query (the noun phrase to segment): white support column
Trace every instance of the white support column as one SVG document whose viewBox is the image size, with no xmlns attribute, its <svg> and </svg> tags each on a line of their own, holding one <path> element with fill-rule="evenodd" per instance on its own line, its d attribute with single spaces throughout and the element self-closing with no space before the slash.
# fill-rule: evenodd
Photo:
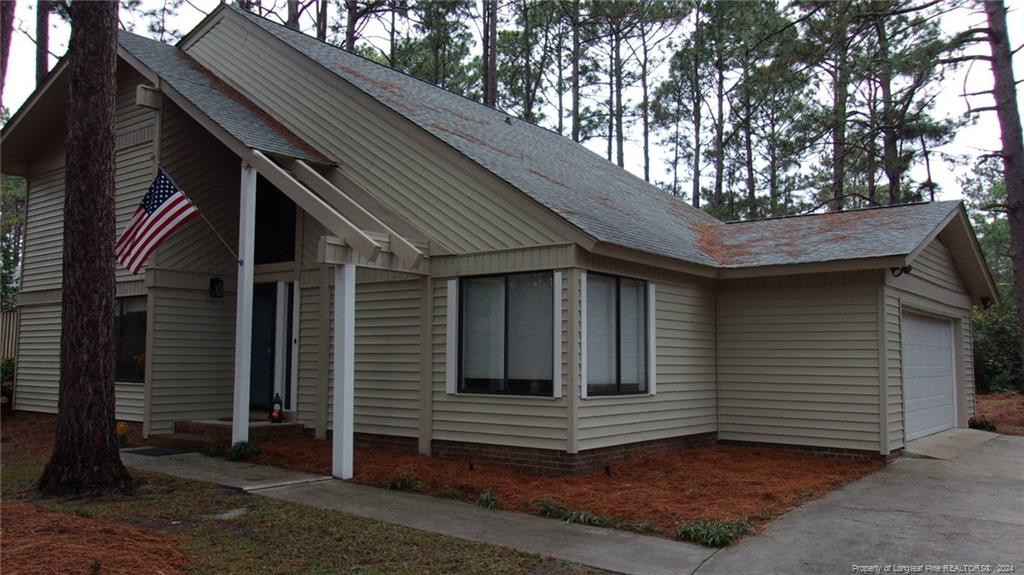
<svg viewBox="0 0 1024 575">
<path fill-rule="evenodd" d="M 333 368 L 332 461 L 332 476 L 345 480 L 353 477 L 354 360 L 356 267 L 353 263 L 335 267 L 334 306 Z"/>
<path fill-rule="evenodd" d="M 287 336 L 289 327 L 287 322 L 289 313 L 288 304 L 288 290 L 289 282 L 277 281 L 276 285 L 275 320 L 274 361 L 273 394 L 282 396 L 282 403 L 286 402 L 285 393 L 285 382 L 288 376 L 287 354 L 291 352 L 291 346 Z"/>
<path fill-rule="evenodd" d="M 288 403 L 288 409 L 291 411 L 297 411 L 297 401 L 299 354 L 299 339 L 301 312 L 301 303 L 300 299 L 301 293 L 299 280 L 291 283 L 293 296 L 292 299 L 292 324 L 290 348 L 291 358 L 290 385 L 290 398 L 287 399 Z"/>
<path fill-rule="evenodd" d="M 252 314 L 253 310 L 253 265 L 257 174 L 254 168 L 243 162 L 241 172 L 241 179 L 239 209 L 239 237 L 238 250 L 240 261 L 238 271 L 236 302 L 236 314 L 234 390 L 232 429 L 232 444 L 248 440 L 250 395 L 251 351 Z"/>
</svg>

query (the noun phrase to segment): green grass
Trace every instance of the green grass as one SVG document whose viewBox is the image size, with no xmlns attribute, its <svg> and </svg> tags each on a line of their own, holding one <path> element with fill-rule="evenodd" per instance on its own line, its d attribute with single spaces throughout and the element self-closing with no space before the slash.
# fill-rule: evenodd
<svg viewBox="0 0 1024 575">
<path fill-rule="evenodd" d="M 545 517 L 559 519 L 569 523 L 619 529 L 645 534 L 660 534 L 660 529 L 655 525 L 648 522 L 640 522 L 602 516 L 587 510 L 570 510 L 550 499 L 543 499 L 532 502 L 538 514 Z"/>
<path fill-rule="evenodd" d="M 596 573 L 581 566 L 492 545 L 475 543 L 326 510 L 276 500 L 159 474 L 136 474 L 143 482 L 135 496 L 114 495 L 95 498 L 59 499 L 36 499 L 31 487 L 42 471 L 42 464 L 3 466 L 0 476 L 4 498 L 22 499 L 76 516 L 125 523 L 146 529 L 167 532 L 177 538 L 183 551 L 194 557 L 189 573 L 211 574 L 448 573 L 472 574 L 506 573 L 545 574 Z M 228 520 L 213 518 L 217 513 L 245 508 L 242 515 Z"/>
</svg>

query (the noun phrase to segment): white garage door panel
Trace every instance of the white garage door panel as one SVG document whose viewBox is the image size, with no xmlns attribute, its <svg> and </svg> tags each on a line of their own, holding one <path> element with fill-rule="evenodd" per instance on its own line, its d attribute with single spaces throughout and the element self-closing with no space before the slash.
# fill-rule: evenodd
<svg viewBox="0 0 1024 575">
<path fill-rule="evenodd" d="M 907 423 L 906 435 L 908 440 L 925 436 L 953 427 L 955 419 L 954 398 L 954 362 L 952 325 L 951 321 L 910 314 L 903 314 L 903 343 L 904 395 Z"/>
</svg>

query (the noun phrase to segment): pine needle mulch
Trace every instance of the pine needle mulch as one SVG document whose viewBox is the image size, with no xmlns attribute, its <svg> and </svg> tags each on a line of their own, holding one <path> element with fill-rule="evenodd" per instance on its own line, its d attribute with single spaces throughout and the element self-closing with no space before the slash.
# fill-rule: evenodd
<svg viewBox="0 0 1024 575">
<path fill-rule="evenodd" d="M 125 574 L 150 573 L 169 575 L 181 574 L 190 563 L 190 557 L 178 549 L 174 539 L 164 534 L 153 533 L 122 524 L 71 515 L 22 502 L 3 500 L 0 504 L 0 513 L 3 523 L 0 529 L 3 551 L 0 555 L 0 570 L 5 575 L 37 575 L 94 572 L 108 574 Z"/>
<path fill-rule="evenodd" d="M 473 502 L 487 489 L 497 496 L 505 509 L 537 514 L 540 500 L 548 500 L 570 511 L 583 511 L 635 525 L 653 525 L 660 534 L 670 536 L 678 522 L 700 519 L 729 520 L 748 518 L 759 526 L 790 509 L 881 468 L 882 462 L 833 459 L 769 448 L 714 445 L 638 456 L 610 468 L 610 476 L 603 471 L 580 476 L 551 477 L 532 475 L 489 464 L 431 458 L 389 449 L 356 449 L 354 482 L 396 488 Z M 287 468 L 321 474 L 330 474 L 331 442 L 309 438 L 270 439 L 260 444 L 263 461 Z"/>
<path fill-rule="evenodd" d="M 977 415 L 988 419 L 996 425 L 998 433 L 1009 435 L 1024 435 L 1024 394 L 1013 392 L 999 392 L 976 396 Z"/>
</svg>

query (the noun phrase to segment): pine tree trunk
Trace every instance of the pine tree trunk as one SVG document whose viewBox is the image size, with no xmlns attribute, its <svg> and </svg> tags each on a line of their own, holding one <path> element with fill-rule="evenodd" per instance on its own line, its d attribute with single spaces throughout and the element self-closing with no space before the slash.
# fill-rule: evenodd
<svg viewBox="0 0 1024 575">
<path fill-rule="evenodd" d="M 571 80 L 572 88 L 571 102 L 572 124 L 572 139 L 576 142 L 580 142 L 580 64 L 581 50 L 580 27 L 580 0 L 573 0 L 572 27 L 572 52 L 571 56 L 572 64 Z"/>
<path fill-rule="evenodd" d="M 328 26 L 328 0 L 317 0 L 316 36 L 319 41 L 326 41 L 327 30 Z"/>
<path fill-rule="evenodd" d="M 617 31 L 614 36 L 614 52 L 615 103 L 616 144 L 617 148 L 616 154 L 617 165 L 624 168 L 624 135 L 623 118 L 624 114 L 623 97 L 623 85 L 624 81 L 623 77 L 624 73 L 621 52 L 621 46 L 622 36 L 621 31 Z"/>
<path fill-rule="evenodd" d="M 10 1 L 0 1 L 0 101 L 1 103 L 4 89 L 11 39 L 13 31 L 16 2 L 12 0 Z"/>
<path fill-rule="evenodd" d="M 1002 154 L 1006 192 L 1007 214 L 1010 230 L 1011 256 L 1013 264 L 1013 276 L 1014 298 L 1018 314 L 1018 329 L 1021 345 L 1021 354 L 1024 359 L 1024 140 L 1017 100 L 1011 49 L 1006 22 L 1006 7 L 1002 1 L 985 1 L 984 5 L 989 25 L 989 38 L 992 55 L 992 67 L 994 78 L 994 99 L 996 103 L 1002 143 Z"/>
<path fill-rule="evenodd" d="M 350 52 L 355 52 L 356 34 L 356 26 L 360 16 L 358 0 L 345 0 L 346 16 L 345 45 L 345 49 Z"/>
<path fill-rule="evenodd" d="M 700 208 L 700 172 L 701 150 L 701 130 L 702 110 L 700 86 L 700 60 L 699 56 L 703 51 L 703 37 L 701 33 L 701 2 L 696 1 L 694 11 L 695 16 L 694 33 L 694 55 L 690 79 L 691 97 L 691 112 L 693 131 L 693 139 L 692 178 L 691 184 L 692 204 L 695 208 Z"/>
<path fill-rule="evenodd" d="M 846 149 L 846 122 L 848 94 L 851 70 L 848 62 L 847 43 L 848 25 L 846 17 L 847 2 L 839 2 L 837 22 L 835 26 L 833 53 L 837 65 L 833 77 L 832 146 L 832 180 L 831 184 L 832 204 L 831 211 L 842 211 L 844 206 L 843 200 L 845 181 Z"/>
<path fill-rule="evenodd" d="M 649 89 L 647 73 L 648 73 L 648 60 L 649 58 L 646 32 L 641 36 L 642 47 L 640 69 L 640 77 L 642 94 L 641 107 L 643 157 L 644 180 L 650 183 L 650 146 L 649 142 L 650 130 L 650 122 Z"/>
<path fill-rule="evenodd" d="M 134 483 L 120 459 L 115 429 L 114 356 L 114 307 L 115 285 L 114 267 L 115 219 L 114 152 L 115 69 L 118 4 L 113 2 L 71 2 L 68 9 L 72 24 L 69 52 L 70 81 L 67 108 L 65 207 L 62 298 L 61 369 L 55 449 L 38 484 L 41 492 L 52 495 L 114 489 L 130 493 Z"/>
<path fill-rule="evenodd" d="M 717 116 L 715 126 L 715 173 L 713 203 L 713 214 L 720 218 L 724 202 L 724 158 L 725 154 L 724 145 L 724 101 L 725 97 L 724 88 L 724 64 L 721 54 L 721 42 L 719 39 L 716 43 L 716 50 L 719 54 L 716 63 L 716 90 Z"/>
<path fill-rule="evenodd" d="M 751 119 L 753 112 L 749 89 L 749 85 L 744 86 L 742 102 L 744 115 L 743 129 L 744 133 L 745 159 L 748 212 L 748 219 L 757 219 L 757 208 L 755 182 L 753 148 L 753 141 Z M 749 83 L 749 69 L 750 65 L 749 58 L 744 62 L 744 85 Z"/>
<path fill-rule="evenodd" d="M 295 30 L 299 30 L 300 26 L 299 25 L 299 0 L 287 0 L 287 19 L 285 24 L 286 26 Z"/>
<path fill-rule="evenodd" d="M 878 57 L 877 62 L 879 87 L 882 94 L 882 125 L 881 130 L 883 139 L 882 162 L 882 167 L 887 179 L 888 203 L 894 205 L 901 203 L 900 184 L 901 172 L 899 154 L 899 136 L 895 116 L 895 104 L 892 91 L 892 72 L 889 51 L 889 39 L 885 21 L 884 8 L 878 3 L 873 3 L 874 23 L 876 33 Z"/>
<path fill-rule="evenodd" d="M 49 70 L 49 16 L 51 9 L 51 2 L 48 0 L 38 0 L 37 5 L 36 32 L 36 86 L 39 86 Z"/>
<path fill-rule="evenodd" d="M 497 0 L 485 0 L 483 5 L 484 9 L 484 56 L 483 60 L 484 70 L 484 104 L 495 108 L 497 100 L 497 23 L 498 13 Z"/>
</svg>

